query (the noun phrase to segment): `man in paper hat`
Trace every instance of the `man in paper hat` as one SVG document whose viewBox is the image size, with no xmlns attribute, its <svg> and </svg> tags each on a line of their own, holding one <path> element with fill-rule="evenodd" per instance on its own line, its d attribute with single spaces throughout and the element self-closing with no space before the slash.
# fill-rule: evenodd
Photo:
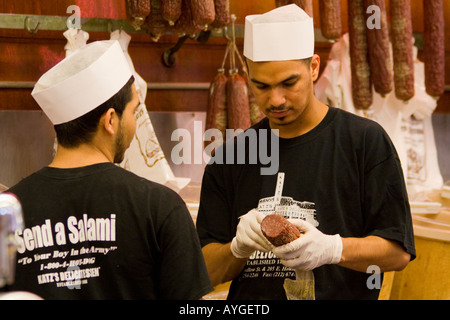
<svg viewBox="0 0 450 320">
<path fill-rule="evenodd" d="M 288 5 L 261 15 L 251 15 L 246 18 L 244 48 L 251 85 L 259 106 L 266 118 L 251 128 L 258 136 L 266 129 L 279 136 L 277 149 L 269 140 L 267 150 L 279 150 L 279 170 L 277 176 L 260 175 L 260 168 L 268 165 L 263 163 L 233 165 L 218 161 L 210 163 L 206 168 L 202 184 L 202 193 L 197 221 L 197 228 L 206 262 L 213 284 L 232 280 L 228 299 L 376 299 L 379 294 L 382 276 L 378 273 L 374 282 L 369 278 L 374 270 L 380 272 L 403 269 L 415 255 L 413 231 L 405 184 L 399 159 L 389 137 L 378 124 L 324 104 L 315 97 L 313 84 L 319 74 L 320 58 L 314 52 L 314 33 L 313 20 L 297 5 Z M 296 241 L 275 248 L 261 233 L 261 222 L 266 214 L 282 214 L 303 233 Z M 303 287 L 306 283 L 295 279 L 297 275 L 313 270 L 314 287 L 306 293 Z M 236 150 L 253 150 L 244 139 L 235 139 Z"/>
<path fill-rule="evenodd" d="M 9 290 L 33 292 L 45 299 L 198 299 L 212 290 L 191 216 L 181 198 L 170 189 L 137 176 L 115 165 L 122 160 L 136 129 L 135 111 L 140 103 L 129 66 L 118 41 L 97 41 L 79 49 L 43 75 L 36 84 L 32 95 L 55 126 L 58 144 L 56 156 L 49 166 L 26 178 L 10 189 L 22 203 L 26 227 L 23 231 L 16 234 L 18 249 L 18 260 L 15 283 Z"/>
</svg>

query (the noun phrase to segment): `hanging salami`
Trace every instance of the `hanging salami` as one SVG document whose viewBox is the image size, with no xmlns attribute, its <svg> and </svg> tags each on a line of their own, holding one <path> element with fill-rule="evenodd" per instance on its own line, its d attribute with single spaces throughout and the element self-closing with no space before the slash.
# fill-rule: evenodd
<svg viewBox="0 0 450 320">
<path fill-rule="evenodd" d="M 275 0 L 275 6 L 278 7 L 284 6 L 290 4 L 295 4 L 299 6 L 301 8 L 309 15 L 312 17 L 313 17 L 313 4 L 312 0 Z"/>
<path fill-rule="evenodd" d="M 413 41 L 411 17 L 411 13 L 410 0 L 391 0 L 390 5 L 391 33 L 393 53 L 394 78 L 395 94 L 398 99 L 406 101 L 410 99 L 414 96 L 414 75 L 413 52 Z"/>
<path fill-rule="evenodd" d="M 161 36 L 167 32 L 169 28 L 168 22 L 162 17 L 161 10 L 161 4 L 160 0 L 151 0 L 151 11 L 147 18 L 146 22 L 147 24 L 150 35 L 153 41 L 157 42 Z"/>
<path fill-rule="evenodd" d="M 193 19 L 192 0 L 182 0 L 182 6 L 181 15 L 175 24 L 173 28 L 174 32 L 179 36 L 189 35 L 193 36 L 198 34 L 203 28 L 203 26 L 199 26 L 195 24 Z"/>
<path fill-rule="evenodd" d="M 289 3 L 289 4 L 293 4 L 292 3 L 297 5 L 301 8 L 311 17 L 313 17 L 313 1 L 311 0 L 290 0 Z"/>
<path fill-rule="evenodd" d="M 243 71 L 243 76 L 246 82 L 248 90 L 248 98 L 250 117 L 250 122 L 252 126 L 262 120 L 265 116 L 264 114 L 257 103 L 256 98 L 252 90 L 250 82 L 247 71 L 245 68 Z"/>
<path fill-rule="evenodd" d="M 443 0 L 423 0 L 424 13 L 424 52 L 425 80 L 426 92 L 432 96 L 438 97 L 443 94 L 445 86 L 445 45 L 444 41 L 445 37 L 444 30 L 444 19 Z"/>
<path fill-rule="evenodd" d="M 222 28 L 227 26 L 230 22 L 230 15 L 229 0 L 214 0 L 215 15 L 215 19 L 212 25 L 215 28 Z"/>
<path fill-rule="evenodd" d="M 320 24 L 322 34 L 325 38 L 330 39 L 336 39 L 340 37 L 342 32 L 341 17 L 341 13 L 340 0 L 319 0 L 319 4 Z"/>
<path fill-rule="evenodd" d="M 244 78 L 236 72 L 233 72 L 230 76 L 228 80 L 227 87 L 227 106 L 228 124 L 228 128 L 236 130 L 237 129 L 247 130 L 251 125 L 250 118 L 248 95 L 248 90 L 246 82 Z"/>
<path fill-rule="evenodd" d="M 227 101 L 226 103 L 227 94 L 226 92 L 228 80 L 224 69 L 219 69 L 217 74 L 213 80 L 210 85 L 209 92 L 208 104 L 207 108 L 205 130 L 214 128 L 220 130 L 222 134 L 223 140 L 225 140 L 225 132 L 227 128 Z"/>
<path fill-rule="evenodd" d="M 127 15 L 128 19 L 133 27 L 138 31 L 144 23 L 147 17 L 151 11 L 151 5 L 150 0 L 127 0 L 126 3 Z"/>
<path fill-rule="evenodd" d="M 290 4 L 290 0 L 275 0 L 275 3 L 276 7 L 284 6 L 285 5 Z"/>
<path fill-rule="evenodd" d="M 375 5 L 380 14 L 378 21 L 380 25 L 367 25 L 367 38 L 371 76 L 375 91 L 384 96 L 393 90 L 393 75 L 389 34 L 385 4 L 385 0 L 365 0 L 365 9 Z M 368 14 L 367 21 L 370 21 L 371 16 L 366 12 Z"/>
<path fill-rule="evenodd" d="M 176 21 L 180 18 L 181 14 L 182 6 L 182 0 L 161 0 L 161 14 L 164 19 L 168 22 L 170 26 L 174 26 Z"/>
<path fill-rule="evenodd" d="M 350 51 L 351 70 L 352 92 L 353 102 L 356 109 L 366 109 L 370 107 L 373 99 L 372 92 L 372 85 L 368 55 L 366 31 L 366 23 L 363 2 L 365 0 L 348 0 L 349 33 Z"/>
<path fill-rule="evenodd" d="M 187 0 L 191 2 L 191 6 L 193 21 L 194 25 L 199 28 L 206 30 L 210 24 L 212 24 L 215 19 L 215 15 L 214 0 Z"/>
</svg>

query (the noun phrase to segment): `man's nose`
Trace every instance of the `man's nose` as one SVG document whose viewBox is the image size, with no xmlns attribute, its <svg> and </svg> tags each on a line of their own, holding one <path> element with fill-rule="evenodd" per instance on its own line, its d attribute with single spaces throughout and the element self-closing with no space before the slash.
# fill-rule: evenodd
<svg viewBox="0 0 450 320">
<path fill-rule="evenodd" d="M 273 88 L 270 93 L 270 101 L 269 101 L 272 106 L 277 107 L 285 104 L 286 102 L 285 94 L 283 89 L 279 88 Z"/>
</svg>

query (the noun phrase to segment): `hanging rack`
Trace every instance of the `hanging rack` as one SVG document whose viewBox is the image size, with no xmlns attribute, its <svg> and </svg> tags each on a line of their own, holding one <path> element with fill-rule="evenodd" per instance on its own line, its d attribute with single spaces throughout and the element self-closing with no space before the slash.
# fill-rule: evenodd
<svg viewBox="0 0 450 320">
<path fill-rule="evenodd" d="M 37 33 L 39 31 L 63 31 L 67 30 L 67 24 L 68 16 L 54 16 L 38 15 L 10 14 L 0 13 L 0 29 L 23 29 L 33 34 Z M 144 28 L 137 30 L 132 26 L 128 20 L 124 19 L 92 18 L 86 18 L 80 17 L 82 30 L 89 32 L 111 32 L 118 29 L 121 29 L 130 34 L 148 34 L 148 31 Z M 210 35 L 216 37 L 222 37 L 222 30 L 210 30 Z M 241 26 L 237 26 L 237 36 L 243 38 L 244 33 L 242 24 Z M 169 36 L 172 33 L 168 32 Z"/>
<path fill-rule="evenodd" d="M 8 14 L 0 13 L 0 29 L 24 29 L 29 33 L 34 35 L 40 31 L 63 31 L 67 30 L 67 21 L 69 17 L 65 16 L 26 15 L 20 14 Z M 115 30 L 122 30 L 129 34 L 147 34 L 151 36 L 149 32 L 146 28 L 135 29 L 126 19 L 87 18 L 80 18 L 81 30 L 88 32 L 103 32 L 110 33 Z M 202 31 L 195 37 L 187 35 L 178 38 L 178 41 L 174 47 L 166 49 L 161 56 L 163 64 L 167 67 L 174 67 L 176 60 L 176 52 L 180 50 L 185 41 L 190 38 L 194 39 L 203 44 L 207 42 L 210 37 L 223 37 L 223 32 L 219 29 Z M 237 26 L 237 36 L 243 38 L 244 30 L 244 26 Z M 169 31 L 166 35 L 172 35 Z"/>
<path fill-rule="evenodd" d="M 34 35 L 40 31 L 63 31 L 67 30 L 67 24 L 68 16 L 55 16 L 20 14 L 10 14 L 0 13 L 0 29 L 22 29 Z M 110 33 L 115 30 L 122 30 L 130 34 L 149 34 L 144 28 L 137 30 L 125 19 L 89 18 L 80 17 L 82 29 L 87 32 L 103 32 Z M 162 59 L 166 66 L 172 67 L 176 60 L 174 55 L 189 37 L 181 37 L 173 48 L 166 49 L 165 53 L 163 53 Z M 206 37 L 220 37 L 231 38 L 226 27 L 222 30 L 208 30 Z M 29 87 L 30 83 L 22 83 L 0 82 L 0 88 L 23 87 Z M 234 25 L 234 35 L 236 39 L 242 39 L 244 36 L 244 25 Z M 333 42 L 323 36 L 320 29 L 314 29 L 316 42 Z M 423 48 L 423 33 L 414 33 L 415 43 L 419 50 Z M 187 85 L 181 84 L 177 84 L 173 86 L 163 84 L 162 86 L 154 89 L 189 89 Z M 206 84 L 195 84 L 194 89 L 206 90 L 209 86 Z M 450 91 L 449 85 L 445 87 L 446 91 Z M 149 85 L 149 90 L 153 87 Z"/>
<path fill-rule="evenodd" d="M 39 31 L 63 31 L 67 30 L 67 24 L 68 16 L 27 15 L 23 14 L 10 14 L 0 13 L 0 29 L 24 29 L 33 34 L 37 33 Z M 85 18 L 81 17 L 82 30 L 89 32 L 111 32 L 118 29 L 121 29 L 130 34 L 148 34 L 148 31 L 143 28 L 137 31 L 126 19 L 90 18 Z M 315 36 L 316 42 L 334 42 L 322 36 L 320 29 L 315 29 Z M 236 38 L 244 38 L 244 25 L 235 25 L 235 34 Z M 211 29 L 210 32 L 210 36 L 215 37 L 223 37 L 222 30 Z M 422 43 L 420 34 L 414 34 L 416 41 L 416 45 L 418 40 L 419 45 Z M 166 34 L 170 35 L 170 31 Z"/>
<path fill-rule="evenodd" d="M 12 14 L 8 14 L 0 13 L 0 29 L 24 29 L 33 35 L 39 31 L 63 31 L 67 30 L 67 24 L 68 16 L 56 16 L 34 15 Z M 110 33 L 114 30 L 121 29 L 128 33 L 145 33 L 145 30 L 135 30 L 127 20 L 121 19 L 88 18 L 87 18 L 80 17 L 80 19 L 83 30 L 87 32 L 106 32 Z"/>
<path fill-rule="evenodd" d="M 35 34 L 41 31 L 63 31 L 67 30 L 67 24 L 68 16 L 25 15 L 23 14 L 10 14 L 0 13 L 0 29 L 24 29 L 31 34 Z M 111 33 L 112 31 L 120 29 L 130 34 L 150 34 L 146 28 L 142 28 L 137 30 L 132 26 L 128 20 L 124 19 L 90 18 L 86 18 L 80 17 L 81 30 L 88 32 L 104 32 Z M 190 36 L 180 37 L 176 45 L 172 48 L 167 49 L 163 54 L 162 59 L 165 66 L 172 68 L 176 61 L 175 54 Z M 206 31 L 202 31 L 195 39 L 204 44 L 210 37 L 224 37 L 224 32 L 229 32 L 225 29 L 214 29 Z M 234 37 L 242 39 L 244 36 L 244 25 L 234 25 Z M 319 42 L 331 42 L 322 36 L 320 29 L 315 29 L 315 39 Z M 166 35 L 172 35 L 168 31 Z"/>
</svg>

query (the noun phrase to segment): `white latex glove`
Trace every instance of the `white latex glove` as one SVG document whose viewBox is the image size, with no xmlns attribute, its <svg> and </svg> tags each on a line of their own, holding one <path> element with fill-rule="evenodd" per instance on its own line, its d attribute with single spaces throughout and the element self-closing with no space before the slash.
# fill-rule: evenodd
<svg viewBox="0 0 450 320">
<path fill-rule="evenodd" d="M 255 209 L 253 209 L 246 214 L 240 217 L 239 223 L 237 227 L 236 235 L 231 242 L 231 253 L 237 258 L 248 258 L 256 250 L 267 252 L 271 250 L 273 246 L 270 243 L 263 235 L 261 229 L 261 223 L 265 216 L 264 214 Z"/>
<path fill-rule="evenodd" d="M 301 237 L 285 245 L 273 248 L 273 253 L 278 257 L 279 257 L 282 264 L 293 269 L 306 270 L 312 270 L 325 264 L 336 264 L 340 262 L 342 253 L 342 239 L 338 234 L 334 235 L 325 235 L 311 224 L 301 219 L 290 219 L 288 220 L 300 229 L 300 230 L 304 232 Z"/>
</svg>

